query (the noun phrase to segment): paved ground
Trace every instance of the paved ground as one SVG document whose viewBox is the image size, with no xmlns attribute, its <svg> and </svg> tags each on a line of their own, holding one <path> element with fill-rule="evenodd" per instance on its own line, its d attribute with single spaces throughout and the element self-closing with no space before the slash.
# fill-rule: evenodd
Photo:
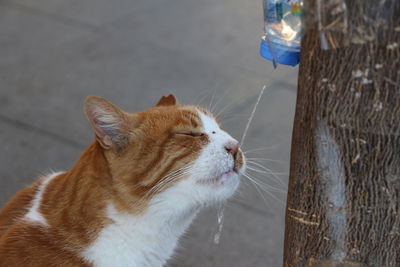
<svg viewBox="0 0 400 267">
<path fill-rule="evenodd" d="M 0 152 L 0 202 L 1 206 L 18 189 L 32 182 L 41 172 L 69 169 L 84 148 L 93 138 L 81 111 L 82 101 L 87 94 L 97 94 L 108 98 L 129 111 L 136 111 L 153 105 L 162 94 L 174 92 L 183 103 L 201 102 L 205 105 L 218 102 L 217 110 L 231 104 L 225 111 L 225 128 L 239 139 L 242 133 L 256 95 L 264 84 L 268 84 L 270 89 L 263 99 L 244 145 L 245 150 L 266 147 L 270 149 L 253 152 L 250 156 L 273 159 L 281 162 L 264 161 L 273 171 L 287 173 L 291 132 L 295 101 L 295 86 L 298 69 L 281 67 L 274 71 L 270 64 L 259 57 L 258 48 L 262 25 L 261 1 L 225 0 L 135 0 L 0 0 L 0 137 L 2 141 Z M 262 198 L 249 183 L 243 183 L 239 194 L 231 201 L 226 211 L 225 222 L 220 245 L 213 244 L 212 239 L 217 227 L 216 210 L 211 209 L 202 213 L 184 238 L 178 253 L 168 266 L 218 267 L 281 266 L 284 219 L 284 194 L 275 192 L 273 197 L 265 193 Z M 286 186 L 277 184 L 271 175 L 257 177 L 269 184 L 285 190 Z M 281 179 L 286 184 L 288 175 L 282 174 Z"/>
</svg>

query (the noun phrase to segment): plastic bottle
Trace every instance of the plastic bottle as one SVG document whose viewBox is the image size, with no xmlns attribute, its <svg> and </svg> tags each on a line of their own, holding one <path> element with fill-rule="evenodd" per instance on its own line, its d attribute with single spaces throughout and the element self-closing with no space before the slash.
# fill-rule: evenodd
<svg viewBox="0 0 400 267">
<path fill-rule="evenodd" d="M 262 39 L 261 48 L 261 55 L 267 59 L 273 61 L 275 68 L 277 64 L 281 64 L 295 66 L 299 63 L 300 57 L 300 44 L 302 33 L 302 22 L 301 20 L 303 4 L 303 0 L 263 0 L 264 9 L 265 33 Z"/>
</svg>

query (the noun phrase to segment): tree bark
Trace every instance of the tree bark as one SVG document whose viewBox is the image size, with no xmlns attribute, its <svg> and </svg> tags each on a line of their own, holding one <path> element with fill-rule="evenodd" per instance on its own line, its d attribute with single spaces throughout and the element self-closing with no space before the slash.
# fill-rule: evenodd
<svg viewBox="0 0 400 267">
<path fill-rule="evenodd" d="M 400 266 L 400 0 L 383 1 L 354 0 L 339 2 L 346 4 L 345 18 L 338 27 L 343 30 L 329 32 L 328 24 L 315 9 L 309 13 L 307 28 L 302 43 L 302 53 L 300 67 L 297 103 L 291 153 L 291 165 L 286 212 L 286 224 L 284 254 L 284 266 L 358 266 Z M 306 7 L 317 8 L 321 0 L 306 0 Z M 326 39 L 331 49 L 322 51 L 321 44 Z M 335 1 L 323 1 L 327 5 Z M 366 34 L 363 40 L 363 30 Z"/>
</svg>

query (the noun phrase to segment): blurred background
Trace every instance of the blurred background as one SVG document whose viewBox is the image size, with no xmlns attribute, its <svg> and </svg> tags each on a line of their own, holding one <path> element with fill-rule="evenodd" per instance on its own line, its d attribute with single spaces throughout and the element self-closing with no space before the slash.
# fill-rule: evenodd
<svg viewBox="0 0 400 267">
<path fill-rule="evenodd" d="M 54 170 L 67 170 L 72 166 L 85 146 L 94 139 L 82 113 L 82 100 L 89 94 L 102 95 L 131 113 L 153 106 L 163 94 L 175 93 L 181 103 L 197 103 L 222 112 L 223 128 L 240 140 L 258 94 L 264 84 L 268 88 L 262 99 L 242 149 L 248 152 L 247 157 L 256 158 L 257 162 L 267 167 L 279 177 L 280 182 L 270 173 L 252 172 L 253 176 L 264 184 L 275 187 L 282 191 L 260 193 L 244 178 L 238 194 L 229 202 L 225 211 L 225 219 L 220 244 L 213 244 L 213 237 L 217 230 L 217 209 L 209 209 L 201 213 L 182 240 L 180 247 L 168 266 L 218 267 L 281 266 L 284 229 L 284 205 L 289 163 L 290 145 L 296 94 L 297 69 L 281 66 L 276 70 L 259 56 L 259 45 L 263 26 L 262 1 L 223 0 L 0 0 L 0 136 L 2 143 L 0 150 L 0 206 L 19 189 L 29 184 L 41 174 Z"/>
</svg>

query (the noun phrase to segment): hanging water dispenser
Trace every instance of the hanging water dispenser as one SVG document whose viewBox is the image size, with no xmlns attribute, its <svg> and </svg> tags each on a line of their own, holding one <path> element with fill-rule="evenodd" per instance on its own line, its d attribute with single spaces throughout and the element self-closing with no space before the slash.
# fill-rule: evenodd
<svg viewBox="0 0 400 267">
<path fill-rule="evenodd" d="M 264 28 L 265 34 L 262 39 L 260 52 L 263 57 L 273 62 L 275 67 L 277 64 L 281 64 L 295 66 L 300 62 L 300 44 L 302 32 L 302 23 L 301 18 L 303 10 L 303 0 L 263 0 L 264 14 Z"/>
</svg>

